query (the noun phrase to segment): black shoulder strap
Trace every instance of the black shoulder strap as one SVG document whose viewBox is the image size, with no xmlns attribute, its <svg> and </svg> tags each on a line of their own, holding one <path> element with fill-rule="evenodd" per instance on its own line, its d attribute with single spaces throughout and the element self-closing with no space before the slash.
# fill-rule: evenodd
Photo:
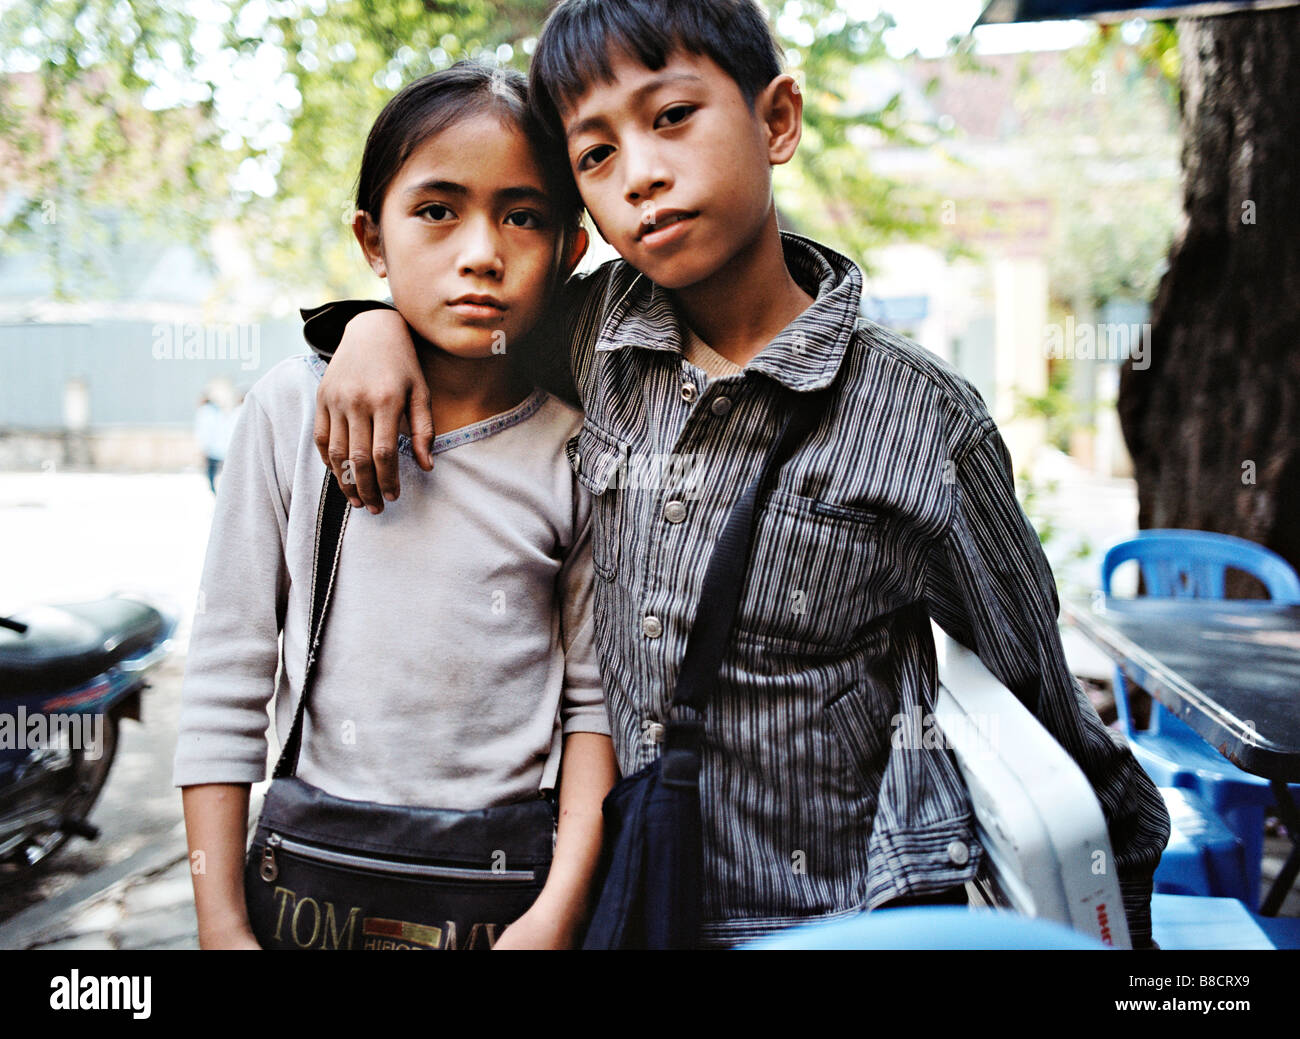
<svg viewBox="0 0 1300 1039">
<path fill-rule="evenodd" d="M 785 394 L 792 399 L 776 444 L 765 460 L 759 474 L 748 486 L 732 509 L 708 564 L 694 623 L 689 636 L 672 704 L 703 712 L 717 681 L 743 590 L 753 532 L 755 506 L 768 482 L 818 422 L 833 391 L 829 388 L 817 391 Z M 671 720 L 668 726 L 670 744 L 674 725 Z"/>
<path fill-rule="evenodd" d="M 303 687 L 291 728 L 273 773 L 273 779 L 295 775 L 300 753 L 305 712 L 314 677 L 316 661 L 337 569 L 343 534 L 350 510 L 347 500 L 331 473 L 327 470 L 321 492 L 316 531 L 307 657 L 303 675 Z"/>
</svg>

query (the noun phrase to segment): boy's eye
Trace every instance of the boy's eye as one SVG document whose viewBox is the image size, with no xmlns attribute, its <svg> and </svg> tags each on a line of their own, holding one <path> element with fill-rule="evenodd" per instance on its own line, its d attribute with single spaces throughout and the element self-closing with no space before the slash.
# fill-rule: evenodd
<svg viewBox="0 0 1300 1039">
<path fill-rule="evenodd" d="M 606 158 L 608 154 L 612 152 L 612 147 L 607 145 L 599 145 L 582 154 L 578 159 L 576 165 L 579 171 L 592 169 Z"/>
<path fill-rule="evenodd" d="M 694 106 L 683 104 L 679 104 L 666 109 L 656 120 L 656 127 L 676 125 L 680 123 L 694 111 Z"/>
<path fill-rule="evenodd" d="M 505 219 L 508 224 L 515 227 L 530 229 L 539 229 L 545 226 L 545 219 L 543 215 L 537 212 L 528 210 L 517 210 L 508 214 Z"/>
<path fill-rule="evenodd" d="M 434 203 L 423 207 L 417 211 L 417 215 L 426 215 L 436 222 L 442 222 L 454 216 L 452 212 L 447 206 L 438 203 Z"/>
</svg>

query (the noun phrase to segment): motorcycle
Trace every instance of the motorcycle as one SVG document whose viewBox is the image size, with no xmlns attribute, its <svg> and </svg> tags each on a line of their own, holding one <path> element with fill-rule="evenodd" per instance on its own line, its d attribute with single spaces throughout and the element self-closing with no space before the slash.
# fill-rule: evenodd
<svg viewBox="0 0 1300 1039">
<path fill-rule="evenodd" d="M 0 617 L 0 859 L 30 868 L 59 849 L 72 835 L 94 840 L 100 830 L 87 819 L 103 788 L 116 754 L 122 719 L 141 719 L 140 703 L 147 676 L 169 653 L 177 620 L 145 602 L 125 595 L 102 600 L 61 606 L 39 606 L 12 617 Z"/>
</svg>

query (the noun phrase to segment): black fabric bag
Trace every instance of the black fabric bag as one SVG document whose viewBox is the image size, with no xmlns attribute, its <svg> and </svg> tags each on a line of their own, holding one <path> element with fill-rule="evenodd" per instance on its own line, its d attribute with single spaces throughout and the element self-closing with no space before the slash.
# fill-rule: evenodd
<svg viewBox="0 0 1300 1039">
<path fill-rule="evenodd" d="M 296 777 L 305 715 L 349 507 L 332 474 L 326 474 L 318 516 L 308 658 L 295 719 L 273 774 L 245 864 L 245 901 L 254 934 L 264 949 L 339 949 L 394 950 L 491 948 L 501 930 L 524 913 L 540 894 L 551 864 L 557 823 L 552 800 L 539 794 L 536 800 L 473 811 L 387 805 L 336 798 Z"/>
<path fill-rule="evenodd" d="M 583 944 L 586 949 L 684 949 L 698 943 L 703 873 L 702 830 L 698 784 L 704 728 L 703 715 L 719 674 L 743 587 L 753 530 L 755 507 L 768 481 L 817 422 L 829 399 L 830 389 L 797 395 L 787 414 L 780 436 L 758 475 L 733 507 L 709 563 L 672 703 L 673 715 L 665 725 L 664 752 L 648 766 L 618 782 L 604 800 L 604 840 L 599 870 L 599 897 Z"/>
</svg>

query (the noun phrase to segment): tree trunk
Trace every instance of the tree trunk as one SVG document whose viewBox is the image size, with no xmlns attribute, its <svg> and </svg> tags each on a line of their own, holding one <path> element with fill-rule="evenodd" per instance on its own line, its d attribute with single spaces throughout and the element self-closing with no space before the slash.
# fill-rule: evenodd
<svg viewBox="0 0 1300 1039">
<path fill-rule="evenodd" d="M 1172 247 L 1170 261 L 1154 301 L 1147 368 L 1135 369 L 1131 358 L 1121 371 L 1118 411 L 1139 487 L 1139 528 L 1173 527 L 1225 532 L 1265 545 L 1300 569 L 1300 8 L 1180 21 L 1182 102 L 1184 225 Z M 1231 580 L 1228 595 L 1249 594 L 1250 581 Z"/>
</svg>

